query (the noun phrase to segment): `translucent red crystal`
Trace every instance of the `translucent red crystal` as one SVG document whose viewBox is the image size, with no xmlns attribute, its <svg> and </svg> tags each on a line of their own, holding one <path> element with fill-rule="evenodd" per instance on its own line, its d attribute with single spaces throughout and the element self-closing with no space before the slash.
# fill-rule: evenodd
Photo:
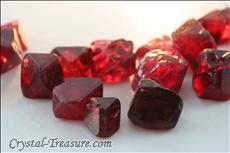
<svg viewBox="0 0 230 153">
<path fill-rule="evenodd" d="M 91 98 L 89 103 L 87 105 L 87 109 L 85 119 L 85 123 L 86 125 L 90 130 L 93 134 L 99 137 L 109 137 L 113 135 L 119 128 L 120 124 L 120 102 L 118 99 L 114 98 L 104 98 L 94 97 L 96 98 Z"/>
<path fill-rule="evenodd" d="M 89 57 L 89 48 L 83 47 L 57 47 L 53 49 L 52 53 L 58 56 L 60 62 L 62 67 L 63 73 L 65 78 L 74 77 L 90 77 L 92 76 L 91 67 L 91 63 Z"/>
<path fill-rule="evenodd" d="M 57 57 L 51 54 L 39 54 L 31 53 L 24 56 L 21 67 L 21 86 L 22 92 L 25 97 L 32 98 L 51 98 L 52 96 L 52 91 L 54 87 L 62 82 L 63 80 L 62 70 Z"/>
<path fill-rule="evenodd" d="M 128 118 L 135 124 L 142 127 L 154 129 L 170 129 L 175 127 L 177 123 L 180 116 L 181 110 L 182 112 L 183 103 L 181 99 L 177 94 L 170 90 L 164 88 L 154 81 L 146 79 L 142 80 L 140 85 L 136 91 L 130 106 L 128 113 Z"/>
<path fill-rule="evenodd" d="M 191 20 L 188 20 L 175 31 L 172 33 L 172 37 L 174 42 L 179 48 L 181 55 L 192 64 L 194 60 L 199 54 L 203 49 L 210 48 L 216 48 L 216 44 L 214 39 L 210 34 L 198 21 L 194 19 L 189 19 Z"/>
<path fill-rule="evenodd" d="M 109 83 L 113 83 L 125 81 L 129 79 L 129 76 L 135 72 L 135 53 L 134 55 L 132 51 L 133 49 L 133 42 L 122 39 L 119 39 L 114 41 L 106 40 L 102 40 L 94 41 L 91 45 L 91 57 L 93 62 L 92 67 L 93 65 L 93 73 L 95 77 L 97 77 L 101 78 L 104 82 Z"/>
<path fill-rule="evenodd" d="M 180 89 L 187 69 L 187 65 L 183 58 L 181 56 L 177 55 L 172 55 L 171 52 L 164 51 L 160 50 L 152 50 L 145 55 L 140 62 L 139 66 L 132 82 L 132 90 L 136 90 L 137 87 L 141 80 L 146 78 L 157 81 L 159 83 L 166 88 L 168 88 L 178 93 Z"/>
<path fill-rule="evenodd" d="M 222 101 L 230 99 L 230 51 L 219 50 L 213 49 L 215 50 L 207 49 L 206 49 L 198 56 L 194 62 L 193 67 L 193 86 L 198 96 L 205 99 L 217 100 Z"/>
<path fill-rule="evenodd" d="M 230 8 L 226 8 L 222 10 L 216 10 L 209 13 L 203 17 L 199 20 L 203 26 L 207 29 L 214 38 L 218 44 L 226 42 L 230 42 Z"/>
<path fill-rule="evenodd" d="M 53 104 L 53 111 L 55 116 L 59 118 L 70 119 L 80 120 L 84 119 L 86 110 L 86 106 L 90 99 L 90 98 L 95 97 L 102 97 L 103 95 L 103 85 L 101 80 L 97 78 L 68 78 L 61 84 L 57 86 L 53 89 L 53 94 L 52 98 Z"/>
</svg>

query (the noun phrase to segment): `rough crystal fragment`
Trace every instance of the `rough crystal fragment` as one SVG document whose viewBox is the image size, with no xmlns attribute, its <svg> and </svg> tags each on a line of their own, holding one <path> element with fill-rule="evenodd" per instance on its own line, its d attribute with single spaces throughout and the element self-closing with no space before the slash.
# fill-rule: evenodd
<svg viewBox="0 0 230 153">
<path fill-rule="evenodd" d="M 118 99 L 114 98 L 102 98 L 94 97 L 96 98 L 91 98 L 90 102 L 87 105 L 87 109 L 85 119 L 85 123 L 86 125 L 90 130 L 93 134 L 99 137 L 109 137 L 113 135 L 119 128 L 120 124 L 120 102 Z"/>
<path fill-rule="evenodd" d="M 198 21 L 194 19 L 191 19 L 187 21 L 174 32 L 172 33 L 172 37 L 174 42 L 179 48 L 179 50 L 182 56 L 192 64 L 194 60 L 199 54 L 203 49 L 210 48 L 216 48 L 216 44 L 214 39 L 210 34 Z"/>
<path fill-rule="evenodd" d="M 102 97 L 103 95 L 103 85 L 101 80 L 97 78 L 68 78 L 61 84 L 57 86 L 53 89 L 53 94 L 52 98 L 53 104 L 53 111 L 55 116 L 59 118 L 72 119 L 76 120 L 80 120 L 84 119 L 86 110 L 86 106 L 90 99 L 90 98 L 95 97 Z"/>
<path fill-rule="evenodd" d="M 52 53 L 58 56 L 60 62 L 62 67 L 63 73 L 65 78 L 74 77 L 90 77 L 92 76 L 91 69 L 91 63 L 89 57 L 89 48 L 83 47 L 57 47 L 53 49 Z"/>
<path fill-rule="evenodd" d="M 154 129 L 170 129 L 175 127 L 178 121 L 181 111 L 182 111 L 183 103 L 181 99 L 177 94 L 170 90 L 164 88 L 154 81 L 145 79 L 141 81 L 141 83 L 139 87 L 136 91 L 131 103 L 128 113 L 128 117 L 133 123 L 142 127 Z"/>
<path fill-rule="evenodd" d="M 51 54 L 41 54 L 31 53 L 24 56 L 21 67 L 21 86 L 22 92 L 25 97 L 32 98 L 51 98 L 52 96 L 52 91 L 54 87 L 62 82 L 63 80 L 62 70 L 57 57 Z"/>
<path fill-rule="evenodd" d="M 206 49 L 197 57 L 193 65 L 193 86 L 198 96 L 202 98 L 207 99 L 223 101 L 230 99 L 230 51 L 220 50 L 216 50 Z"/>
<path fill-rule="evenodd" d="M 101 78 L 104 82 L 109 83 L 113 83 L 120 82 L 128 80 L 129 76 L 135 72 L 135 53 L 134 55 L 132 51 L 133 49 L 133 44 L 131 41 L 127 41 L 123 39 L 119 39 L 114 41 L 106 40 L 102 40 L 94 41 L 91 45 L 91 57 L 93 61 L 93 70 L 94 76 Z"/>
<path fill-rule="evenodd" d="M 230 42 L 230 8 L 226 8 L 222 10 L 216 10 L 209 13 L 203 17 L 199 20 L 203 26 L 207 29 L 214 38 L 218 44 L 220 44 L 226 42 Z"/>
<path fill-rule="evenodd" d="M 171 52 L 164 51 L 160 50 L 152 50 L 145 55 L 140 62 L 139 66 L 133 80 L 132 85 L 132 89 L 135 90 L 140 82 L 140 80 L 147 78 L 158 82 L 163 86 L 172 90 L 178 93 L 180 89 L 187 69 L 187 65 L 183 58 L 181 56 L 177 55 L 172 55 Z"/>
</svg>

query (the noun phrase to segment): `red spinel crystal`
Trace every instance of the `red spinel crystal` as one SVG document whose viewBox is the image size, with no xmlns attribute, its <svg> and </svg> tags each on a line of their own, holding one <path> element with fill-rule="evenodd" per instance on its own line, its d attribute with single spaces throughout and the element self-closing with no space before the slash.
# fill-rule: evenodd
<svg viewBox="0 0 230 153">
<path fill-rule="evenodd" d="M 113 135 L 119 128 L 120 124 L 120 102 L 118 99 L 114 98 L 101 98 L 95 97 L 97 98 L 91 98 L 90 101 L 87 105 L 87 109 L 85 119 L 85 123 L 86 125 L 90 130 L 93 134 L 99 137 L 109 137 Z"/>
<path fill-rule="evenodd" d="M 113 83 L 120 82 L 128 80 L 129 76 L 135 72 L 135 53 L 134 55 L 132 51 L 133 49 L 133 44 L 131 41 L 127 41 L 123 39 L 117 39 L 119 40 L 112 41 L 106 40 L 102 40 L 94 41 L 91 45 L 91 57 L 93 61 L 93 68 L 94 76 L 101 78 L 104 82 L 109 83 Z"/>
<path fill-rule="evenodd" d="M 175 127 L 179 118 L 181 111 L 182 111 L 183 103 L 181 99 L 177 94 L 170 90 L 166 89 L 162 87 L 154 81 L 145 79 L 141 81 L 141 83 L 139 87 L 136 91 L 130 106 L 130 108 L 128 112 L 128 117 L 133 123 L 142 127 L 154 129 L 170 129 Z"/>
<path fill-rule="evenodd" d="M 57 86 L 53 89 L 53 94 L 52 98 L 53 104 L 53 111 L 55 116 L 59 118 L 71 119 L 80 120 L 84 119 L 85 116 L 86 106 L 90 99 L 90 98 L 95 97 L 102 97 L 103 95 L 103 85 L 101 80 L 97 78 L 68 78 L 61 84 Z"/>
<path fill-rule="evenodd" d="M 92 76 L 91 71 L 90 65 L 91 65 L 89 58 L 89 48 L 83 47 L 57 47 L 53 49 L 52 53 L 58 56 L 60 62 L 62 67 L 63 73 L 65 78 L 72 77 L 90 77 Z"/>
<path fill-rule="evenodd" d="M 203 49 L 208 48 L 215 48 L 216 46 L 215 41 L 208 31 L 196 20 L 195 19 L 191 19 L 187 21 L 180 27 L 174 32 L 172 33 L 172 37 L 174 42 L 179 48 L 180 52 L 184 58 L 190 62 L 190 64 L 192 64 L 194 60 L 199 54 Z"/>
<path fill-rule="evenodd" d="M 198 96 L 205 99 L 217 100 L 222 101 L 229 100 L 230 98 L 230 51 L 219 50 L 213 49 L 215 50 L 207 49 L 206 49 L 198 56 L 194 62 L 193 67 L 193 86 Z"/>
<path fill-rule="evenodd" d="M 230 40 L 230 8 L 226 8 L 223 10 L 216 10 L 209 13 L 203 17 L 199 20 L 203 26 L 207 29 L 214 38 L 218 44 L 225 42 L 229 42 Z"/>
<path fill-rule="evenodd" d="M 22 92 L 25 97 L 32 98 L 51 98 L 52 96 L 52 91 L 55 86 L 59 84 L 63 81 L 62 71 L 57 57 L 51 54 L 41 54 L 31 53 L 24 56 L 21 67 L 21 86 Z"/>
<path fill-rule="evenodd" d="M 183 58 L 181 56 L 177 55 L 171 55 L 171 52 L 164 51 L 160 50 L 156 49 L 158 50 L 153 50 L 149 52 L 144 56 L 140 62 L 139 66 L 133 80 L 132 85 L 132 89 L 135 90 L 140 82 L 140 80 L 147 78 L 158 82 L 163 86 L 172 90 L 178 93 L 180 89 L 187 69 L 187 65 Z"/>
<path fill-rule="evenodd" d="M 170 37 L 168 36 L 163 36 L 160 38 L 156 38 L 150 41 L 144 45 L 139 48 L 136 53 L 136 57 L 137 59 L 141 59 L 145 54 L 152 50 L 159 49 L 163 50 L 170 51 L 173 53 L 177 54 L 179 51 L 178 52 L 177 48 Z"/>
</svg>

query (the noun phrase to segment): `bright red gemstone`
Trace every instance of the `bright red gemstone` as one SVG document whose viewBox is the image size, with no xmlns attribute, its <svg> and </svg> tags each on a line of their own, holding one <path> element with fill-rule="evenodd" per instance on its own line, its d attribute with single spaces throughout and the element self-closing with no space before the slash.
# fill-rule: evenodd
<svg viewBox="0 0 230 153">
<path fill-rule="evenodd" d="M 87 109 L 85 119 L 85 123 L 86 125 L 90 130 L 93 134 L 99 137 L 109 137 L 113 135 L 119 128 L 120 124 L 120 102 L 118 99 L 114 98 L 101 98 L 95 97 L 97 98 L 91 98 L 90 102 L 87 105 Z"/>
<path fill-rule="evenodd" d="M 128 113 L 128 117 L 133 123 L 142 127 L 154 129 L 170 129 L 175 127 L 177 123 L 180 116 L 181 110 L 182 112 L 183 103 L 181 99 L 177 94 L 170 90 L 164 88 L 154 81 L 145 79 L 141 81 L 141 83 L 139 87 L 136 91 L 130 106 Z"/>
<path fill-rule="evenodd" d="M 180 52 L 184 58 L 190 62 L 190 64 L 192 64 L 194 60 L 199 54 L 203 49 L 208 48 L 216 48 L 216 44 L 215 41 L 208 31 L 196 20 L 195 19 L 191 19 L 187 21 L 174 32 L 172 33 L 172 37 L 174 42 L 179 48 Z"/>
<path fill-rule="evenodd" d="M 207 29 L 214 38 L 215 39 L 217 43 L 230 42 L 230 8 L 226 8 L 222 10 L 216 10 L 209 13 L 203 17 L 199 20 L 203 26 Z"/>
<path fill-rule="evenodd" d="M 156 49 L 158 50 L 153 50 L 149 52 L 144 56 L 140 62 L 139 66 L 133 80 L 132 85 L 132 89 L 135 90 L 140 82 L 140 80 L 147 78 L 158 82 L 163 86 L 172 90 L 178 93 L 180 89 L 187 69 L 187 65 L 183 58 L 181 56 L 177 55 L 172 55 L 171 52 L 164 51 L 160 50 Z"/>
<path fill-rule="evenodd" d="M 103 95 L 103 85 L 101 80 L 97 78 L 68 78 L 61 84 L 57 86 L 53 89 L 53 94 L 52 98 L 53 104 L 53 111 L 55 116 L 59 118 L 71 119 L 80 120 L 84 119 L 86 110 L 86 106 L 90 99 L 90 98 L 95 97 L 102 97 Z"/>
<path fill-rule="evenodd" d="M 62 70 L 57 57 L 51 54 L 39 54 L 31 53 L 24 56 L 21 67 L 21 86 L 22 92 L 25 97 L 32 98 L 51 98 L 52 96 L 52 91 L 54 87 L 62 82 L 63 80 Z"/>
<path fill-rule="evenodd" d="M 83 47 L 57 47 L 53 49 L 52 53 L 58 56 L 60 62 L 62 67 L 63 73 L 65 78 L 74 77 L 91 77 L 92 75 L 91 69 L 90 65 L 91 65 L 89 58 L 89 48 Z"/>
<path fill-rule="evenodd" d="M 206 49 L 198 56 L 194 62 L 193 67 L 193 86 L 198 96 L 205 99 L 217 100 L 222 101 L 230 99 L 230 51 L 219 50 L 213 49 L 215 50 L 207 49 Z"/>
<path fill-rule="evenodd" d="M 126 81 L 130 78 L 128 77 L 135 72 L 135 53 L 134 55 L 132 51 L 133 49 L 133 44 L 131 41 L 127 41 L 123 39 L 119 39 L 119 40 L 112 41 L 106 40 L 102 40 L 94 41 L 91 45 L 91 57 L 93 61 L 93 68 L 94 76 L 101 78 L 104 82 L 109 83 L 114 83 L 119 82 Z"/>
<path fill-rule="evenodd" d="M 139 48 L 136 53 L 136 57 L 137 59 L 141 59 L 145 54 L 152 50 L 159 49 L 163 50 L 170 51 L 173 53 L 177 54 L 179 52 L 177 48 L 170 37 L 168 36 L 163 36 L 160 38 L 156 38 L 150 41 L 144 45 Z"/>
</svg>

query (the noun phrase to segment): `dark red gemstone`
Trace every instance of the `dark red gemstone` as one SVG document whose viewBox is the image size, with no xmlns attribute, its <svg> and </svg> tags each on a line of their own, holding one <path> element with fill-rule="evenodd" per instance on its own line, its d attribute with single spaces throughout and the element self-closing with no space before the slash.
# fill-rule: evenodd
<svg viewBox="0 0 230 153">
<path fill-rule="evenodd" d="M 170 129 L 175 127 L 177 123 L 182 110 L 183 104 L 182 100 L 181 99 L 177 94 L 170 90 L 166 89 L 162 87 L 157 83 L 151 80 L 146 80 L 146 79 L 141 81 L 141 83 L 139 87 L 136 91 L 130 106 L 130 108 L 128 112 L 128 116 L 129 118 L 133 123 L 138 125 L 142 127 L 154 129 Z"/>
<path fill-rule="evenodd" d="M 172 90 L 178 93 L 180 89 L 187 69 L 187 65 L 183 58 L 179 55 L 172 55 L 171 52 L 164 51 L 160 50 L 156 49 L 158 50 L 153 50 L 149 52 L 144 56 L 140 62 L 139 66 L 133 80 L 132 85 L 132 89 L 135 90 L 140 82 L 140 80 L 147 78 L 158 82 L 163 86 Z"/>
<path fill-rule="evenodd" d="M 203 17 L 199 20 L 203 26 L 207 29 L 214 38 L 218 44 L 225 42 L 230 42 L 230 8 L 226 8 L 222 10 L 216 10 L 209 13 Z"/>
<path fill-rule="evenodd" d="M 62 82 L 63 80 L 62 70 L 57 57 L 51 54 L 41 54 L 31 53 L 24 56 L 21 67 L 21 86 L 22 92 L 25 97 L 32 98 L 51 98 L 52 96 L 52 91 L 54 87 Z"/>
<path fill-rule="evenodd" d="M 114 98 L 102 98 L 94 97 L 96 98 L 91 98 L 89 103 L 87 105 L 87 109 L 85 119 L 85 123 L 86 125 L 90 130 L 93 134 L 99 137 L 109 137 L 113 135 L 119 128 L 120 124 L 120 102 L 118 99 Z"/>
<path fill-rule="evenodd" d="M 205 99 L 217 100 L 222 101 L 229 100 L 230 98 L 230 51 L 220 50 L 216 50 L 206 49 L 198 56 L 194 62 L 193 67 L 193 86 L 198 96 Z"/>
<path fill-rule="evenodd" d="M 132 51 L 133 49 L 133 42 L 122 39 L 119 39 L 114 41 L 106 40 L 102 40 L 94 41 L 91 45 L 91 57 L 93 61 L 93 68 L 94 76 L 101 78 L 104 82 L 109 83 L 114 83 L 119 82 L 126 81 L 130 78 L 128 77 L 135 72 L 135 53 L 134 55 Z"/>
<path fill-rule="evenodd" d="M 177 48 L 170 37 L 168 36 L 163 36 L 160 38 L 156 38 L 150 41 L 144 45 L 139 48 L 136 53 L 136 57 L 137 59 L 141 59 L 145 54 L 152 50 L 159 49 L 169 51 L 176 54 L 179 52 Z"/>
<path fill-rule="evenodd" d="M 180 52 L 184 58 L 190 62 L 190 64 L 192 64 L 194 60 L 199 54 L 203 49 L 210 48 L 216 48 L 216 44 L 214 39 L 210 34 L 198 21 L 194 19 L 189 19 L 191 20 L 188 20 L 174 32 L 172 33 L 172 37 L 174 42 L 179 48 Z"/>
<path fill-rule="evenodd" d="M 53 94 L 52 98 L 53 104 L 53 111 L 55 116 L 59 118 L 71 119 L 80 120 L 84 119 L 85 116 L 86 106 L 90 99 L 90 98 L 95 97 L 102 97 L 103 95 L 103 85 L 101 80 L 97 78 L 68 78 L 61 84 L 57 86 L 53 89 Z"/>
<path fill-rule="evenodd" d="M 62 67 L 63 73 L 65 78 L 72 77 L 90 77 L 92 76 L 91 67 L 91 63 L 89 57 L 89 48 L 83 47 L 57 47 L 53 49 L 52 53 L 58 56 L 60 62 Z"/>
</svg>

